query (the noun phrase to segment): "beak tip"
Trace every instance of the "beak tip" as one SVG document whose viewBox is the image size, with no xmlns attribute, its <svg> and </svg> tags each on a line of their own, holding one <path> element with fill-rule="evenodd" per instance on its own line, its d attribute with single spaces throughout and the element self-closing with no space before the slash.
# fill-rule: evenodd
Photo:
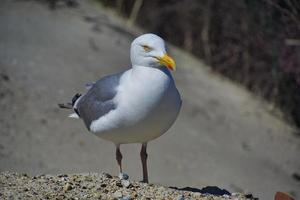
<svg viewBox="0 0 300 200">
<path fill-rule="evenodd" d="M 167 67 L 169 69 L 173 71 L 176 71 L 176 64 L 175 62 L 169 55 L 165 54 L 164 56 L 159 59 L 159 62 L 163 65 Z"/>
</svg>

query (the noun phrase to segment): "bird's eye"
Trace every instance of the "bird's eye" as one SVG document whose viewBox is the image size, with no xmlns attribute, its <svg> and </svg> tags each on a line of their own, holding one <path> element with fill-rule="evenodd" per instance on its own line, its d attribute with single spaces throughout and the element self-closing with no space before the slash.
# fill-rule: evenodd
<svg viewBox="0 0 300 200">
<path fill-rule="evenodd" d="M 145 51 L 145 52 L 149 52 L 153 50 L 152 48 L 147 45 L 141 45 Z"/>
</svg>

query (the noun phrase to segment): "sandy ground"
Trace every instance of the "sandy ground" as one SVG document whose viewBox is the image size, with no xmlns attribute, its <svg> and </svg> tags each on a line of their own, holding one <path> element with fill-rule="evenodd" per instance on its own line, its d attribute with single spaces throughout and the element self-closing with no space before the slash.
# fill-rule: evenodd
<svg viewBox="0 0 300 200">
<path fill-rule="evenodd" d="M 94 3 L 82 2 L 80 7 L 75 9 L 63 8 L 51 11 L 46 6 L 35 1 L 23 1 L 3 0 L 0 6 L 0 135 L 0 171 L 6 170 L 29 173 L 33 175 L 44 173 L 56 174 L 61 173 L 106 172 L 117 175 L 118 170 L 114 155 L 114 145 L 98 138 L 88 132 L 81 121 L 67 118 L 68 112 L 57 108 L 57 103 L 67 101 L 78 91 L 84 91 L 85 83 L 93 81 L 106 74 L 117 72 L 129 66 L 129 47 L 133 37 L 131 29 L 126 27 L 123 21 Z M 171 54 L 176 59 L 178 69 L 174 74 L 179 89 L 183 98 L 183 108 L 174 126 L 164 135 L 158 139 L 149 143 L 149 168 L 150 182 L 171 186 L 183 187 L 187 186 L 200 188 L 215 185 L 233 192 L 250 192 L 262 199 L 271 199 L 278 190 L 288 192 L 300 198 L 300 183 L 296 176 L 300 174 L 300 140 L 294 133 L 294 129 L 272 114 L 271 106 L 254 97 L 242 88 L 212 73 L 199 61 L 187 54 L 175 48 L 170 48 Z M 141 166 L 139 158 L 140 145 L 122 145 L 124 169 L 134 180 L 141 180 Z"/>
<path fill-rule="evenodd" d="M 201 190 L 194 190 L 191 188 L 180 189 L 170 188 L 159 185 L 142 183 L 128 179 L 121 179 L 115 176 L 114 177 L 106 173 L 73 174 L 71 175 L 64 174 L 56 175 L 49 175 L 29 176 L 26 174 L 19 174 L 8 172 L 2 172 L 0 175 L 0 199 L 55 199 L 59 200 L 66 199 L 78 200 L 83 199 L 87 199 L 132 200 L 132 199 L 147 200 L 157 199 L 158 200 L 166 199 L 183 200 L 255 200 L 252 195 L 236 193 L 231 194 L 223 190 L 215 190 L 215 195 L 207 193 L 213 191 L 215 188 L 207 187 Z"/>
</svg>

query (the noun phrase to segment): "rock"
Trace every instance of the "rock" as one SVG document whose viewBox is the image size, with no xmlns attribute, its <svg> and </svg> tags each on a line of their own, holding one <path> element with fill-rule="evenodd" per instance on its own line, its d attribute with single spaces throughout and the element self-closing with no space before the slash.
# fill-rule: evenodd
<svg viewBox="0 0 300 200">
<path fill-rule="evenodd" d="M 281 192 L 277 192 L 275 195 L 275 200 L 294 200 L 294 198 L 293 198 L 289 195 L 286 193 Z"/>
<path fill-rule="evenodd" d="M 119 173 L 119 176 L 118 177 L 122 180 L 128 180 L 129 178 L 129 176 L 127 174 L 123 173 Z"/>
<path fill-rule="evenodd" d="M 116 184 L 116 186 L 121 187 L 123 187 L 122 183 L 120 182 L 122 181 L 117 181 Z"/>
<path fill-rule="evenodd" d="M 197 199 L 203 196 L 204 195 L 198 192 L 196 192 L 192 194 L 192 197 L 197 198 Z"/>
<path fill-rule="evenodd" d="M 82 189 L 86 189 L 88 188 L 84 185 L 83 187 L 82 185 Z"/>
<path fill-rule="evenodd" d="M 66 174 L 59 174 L 58 176 L 59 178 L 68 177 L 68 175 Z"/>
<path fill-rule="evenodd" d="M 90 176 L 86 176 L 84 180 L 90 182 L 92 181 L 92 177 Z"/>
<path fill-rule="evenodd" d="M 253 198 L 253 195 L 250 193 L 244 195 L 246 196 L 244 197 L 249 198 Z"/>
<path fill-rule="evenodd" d="M 125 196 L 127 197 L 123 197 L 119 200 L 131 200 L 131 197 L 129 196 Z"/>
<path fill-rule="evenodd" d="M 130 182 L 127 180 L 121 180 L 121 183 L 123 187 L 128 188 L 130 186 Z"/>
<path fill-rule="evenodd" d="M 65 192 L 71 190 L 72 190 L 73 187 L 72 186 L 70 183 L 66 183 L 68 184 L 65 184 L 64 189 L 63 189 Z"/>
<path fill-rule="evenodd" d="M 94 198 L 98 198 L 98 199 L 102 197 L 101 193 L 102 194 L 103 193 L 97 192 L 96 191 L 93 195 Z"/>
<path fill-rule="evenodd" d="M 113 197 L 117 198 L 121 198 L 123 196 L 122 192 L 118 191 L 116 191 L 113 195 Z"/>
<path fill-rule="evenodd" d="M 107 173 L 103 173 L 103 176 L 110 179 L 113 178 L 111 175 Z"/>
<path fill-rule="evenodd" d="M 179 195 L 176 199 L 177 200 L 184 200 L 185 199 L 183 195 Z"/>
</svg>

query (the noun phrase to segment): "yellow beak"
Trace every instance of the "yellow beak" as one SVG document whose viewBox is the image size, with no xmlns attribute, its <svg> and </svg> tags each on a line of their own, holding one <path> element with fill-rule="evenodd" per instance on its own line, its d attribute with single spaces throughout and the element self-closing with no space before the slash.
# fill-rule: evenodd
<svg viewBox="0 0 300 200">
<path fill-rule="evenodd" d="M 176 66 L 175 62 L 171 57 L 166 54 L 162 57 L 159 57 L 157 58 L 160 64 L 161 64 L 167 67 L 168 69 L 176 71 L 174 70 L 176 70 Z"/>
</svg>

